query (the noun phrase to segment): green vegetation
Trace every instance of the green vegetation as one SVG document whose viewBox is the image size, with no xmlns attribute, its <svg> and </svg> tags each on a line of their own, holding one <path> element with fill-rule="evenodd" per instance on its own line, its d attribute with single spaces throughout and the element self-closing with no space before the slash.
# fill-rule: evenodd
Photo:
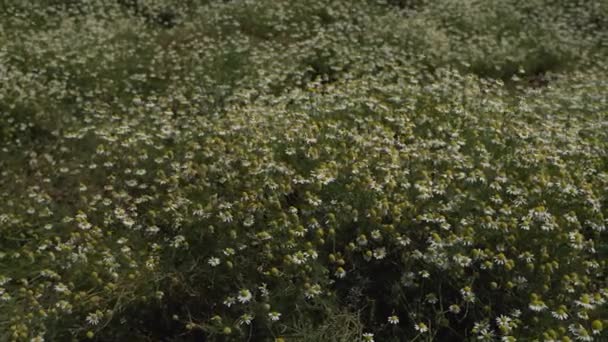
<svg viewBox="0 0 608 342">
<path fill-rule="evenodd" d="M 599 0 L 301 0 L 115 0 L 5 0 L 0 3 L 0 341 L 603 341 L 608 335 L 608 2 Z"/>
</svg>

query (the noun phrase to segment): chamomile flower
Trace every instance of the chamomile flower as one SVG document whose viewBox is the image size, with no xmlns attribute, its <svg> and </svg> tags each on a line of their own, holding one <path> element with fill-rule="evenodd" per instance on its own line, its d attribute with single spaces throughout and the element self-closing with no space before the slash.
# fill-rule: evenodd
<svg viewBox="0 0 608 342">
<path fill-rule="evenodd" d="M 219 265 L 220 263 L 220 259 L 216 257 L 210 257 L 207 262 L 211 267 L 215 267 Z"/>
<path fill-rule="evenodd" d="M 508 331 L 511 329 L 510 325 L 512 321 L 513 320 L 509 317 L 504 315 L 500 315 L 500 316 L 496 318 L 496 325 L 500 328 L 502 328 Z"/>
<path fill-rule="evenodd" d="M 554 311 L 551 312 L 551 315 L 555 318 L 559 320 L 564 320 L 568 319 L 569 316 L 567 312 L 567 308 L 563 305 L 560 305 L 558 309 Z"/>
<path fill-rule="evenodd" d="M 252 315 L 245 313 L 247 314 L 243 314 L 239 319 L 239 325 L 245 324 L 246 325 L 250 325 L 254 317 Z"/>
<path fill-rule="evenodd" d="M 544 302 L 537 300 L 538 301 L 534 301 L 529 304 L 529 309 L 531 309 L 533 311 L 540 312 L 545 310 L 546 308 L 547 310 L 547 306 Z"/>
<path fill-rule="evenodd" d="M 391 324 L 395 325 L 399 323 L 399 321 L 400 321 L 398 316 L 394 315 L 388 317 L 388 322 Z"/>
<path fill-rule="evenodd" d="M 86 318 L 86 322 L 91 325 L 98 325 L 101 320 L 102 316 L 103 318 L 103 314 L 100 310 L 97 311 L 93 313 L 89 313 Z"/>
<path fill-rule="evenodd" d="M 224 300 L 223 304 L 227 306 L 227 307 L 231 307 L 236 301 L 237 300 L 233 297 L 228 297 Z"/>
<path fill-rule="evenodd" d="M 532 295 L 531 293 L 531 301 L 528 306 L 530 310 L 537 312 L 539 312 L 543 311 L 547 309 L 547 305 L 538 297 L 538 295 L 533 293 Z"/>
<path fill-rule="evenodd" d="M 357 238 L 357 242 L 359 246 L 366 246 L 368 243 L 368 241 L 365 235 L 363 234 Z"/>
<path fill-rule="evenodd" d="M 589 342 L 594 340 L 592 336 L 582 325 L 578 324 L 572 324 L 568 326 L 568 330 L 574 335 L 576 340 L 579 341 Z"/>
<path fill-rule="evenodd" d="M 421 333 L 425 333 L 429 330 L 426 324 L 422 322 L 421 322 L 414 324 L 414 328 L 417 332 Z"/>
<path fill-rule="evenodd" d="M 378 259 L 379 260 L 384 259 L 386 256 L 386 249 L 383 247 L 382 247 L 374 250 L 373 253 L 374 258 Z"/>
<path fill-rule="evenodd" d="M 345 277 L 346 276 L 346 272 L 342 267 L 338 267 L 336 270 L 336 272 L 334 274 L 336 277 L 341 279 Z"/>
<path fill-rule="evenodd" d="M 599 320 L 594 320 L 591 325 L 592 327 L 592 331 L 593 335 L 598 335 L 602 332 L 604 327 L 602 321 L 598 319 Z"/>
<path fill-rule="evenodd" d="M 270 320 L 274 322 L 279 320 L 281 316 L 281 313 L 275 311 L 271 311 L 273 312 L 268 313 L 268 316 Z"/>
<path fill-rule="evenodd" d="M 470 303 L 471 303 L 475 302 L 476 298 L 475 294 L 473 292 L 470 287 L 469 288 L 468 286 L 461 289 L 460 292 L 464 301 Z"/>
<path fill-rule="evenodd" d="M 237 296 L 237 298 L 240 303 L 248 303 L 252 298 L 252 293 L 247 289 L 243 289 L 241 290 L 240 290 Z"/>
<path fill-rule="evenodd" d="M 54 288 L 56 292 L 63 293 L 69 293 L 70 291 L 68 287 L 65 284 L 61 283 L 57 283 Z"/>
<path fill-rule="evenodd" d="M 311 299 L 316 297 L 322 293 L 320 285 L 316 284 L 314 284 L 306 289 L 305 292 L 305 296 L 307 299 Z"/>
<path fill-rule="evenodd" d="M 588 294 L 583 294 L 579 299 L 574 301 L 576 305 L 577 305 L 584 308 L 585 309 L 592 309 L 596 306 L 592 303 L 592 297 Z"/>
<path fill-rule="evenodd" d="M 268 289 L 268 285 L 266 283 L 262 283 L 262 285 L 258 286 L 258 290 L 260 291 L 260 295 L 263 297 L 268 297 L 270 295 L 270 291 Z"/>
</svg>

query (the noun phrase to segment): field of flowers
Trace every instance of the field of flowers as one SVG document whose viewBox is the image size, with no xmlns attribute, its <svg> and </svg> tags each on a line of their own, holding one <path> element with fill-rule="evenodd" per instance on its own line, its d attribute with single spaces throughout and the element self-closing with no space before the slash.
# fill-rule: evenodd
<svg viewBox="0 0 608 342">
<path fill-rule="evenodd" d="M 276 341 L 510 341 L 608 341 L 608 0 L 5 0 L 0 2 L 0 341 Z"/>
</svg>

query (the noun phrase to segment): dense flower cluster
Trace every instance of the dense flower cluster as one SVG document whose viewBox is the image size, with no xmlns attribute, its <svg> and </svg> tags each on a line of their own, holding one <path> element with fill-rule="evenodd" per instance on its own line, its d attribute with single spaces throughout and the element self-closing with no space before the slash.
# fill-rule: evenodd
<svg viewBox="0 0 608 342">
<path fill-rule="evenodd" d="M 496 0 L 482 1 L 424 0 L 308 1 L 258 0 L 226 1 L 130 0 L 9 2 L 0 13 L 0 341 L 117 340 L 208 340 L 418 341 L 474 339 L 480 341 L 593 341 L 608 336 L 608 232 L 608 3 L 602 1 Z"/>
</svg>

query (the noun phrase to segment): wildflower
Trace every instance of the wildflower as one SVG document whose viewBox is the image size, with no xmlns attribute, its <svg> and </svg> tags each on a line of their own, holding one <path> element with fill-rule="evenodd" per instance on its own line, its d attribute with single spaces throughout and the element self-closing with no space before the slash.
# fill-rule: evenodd
<svg viewBox="0 0 608 342">
<path fill-rule="evenodd" d="M 247 289 L 243 289 L 239 291 L 237 298 L 239 302 L 244 304 L 245 303 L 249 302 L 252 298 L 252 293 Z"/>
<path fill-rule="evenodd" d="M 534 254 L 533 254 L 529 252 L 525 252 L 519 255 L 519 257 L 520 259 L 525 261 L 527 263 L 531 263 L 534 259 Z"/>
<path fill-rule="evenodd" d="M 534 294 L 531 294 L 531 302 L 529 303 L 529 307 L 532 311 L 539 312 L 544 310 L 548 308 L 547 307 L 546 305 L 543 301 L 539 299 L 538 295 Z"/>
<path fill-rule="evenodd" d="M 278 321 L 280 319 L 281 315 L 281 313 L 274 311 L 268 314 L 269 319 L 272 321 Z"/>
<path fill-rule="evenodd" d="M 428 303 L 432 304 L 436 304 L 438 301 L 438 299 L 436 295 L 437 294 L 431 293 L 427 295 L 426 295 L 425 299 Z"/>
<path fill-rule="evenodd" d="M 598 320 L 594 320 L 592 323 L 592 333 L 595 335 L 597 335 L 601 333 L 603 329 L 603 325 L 602 321 Z"/>
<path fill-rule="evenodd" d="M 365 235 L 363 234 L 357 238 L 357 241 L 358 245 L 363 246 L 367 245 L 368 241 Z"/>
<path fill-rule="evenodd" d="M 224 300 L 223 304 L 227 306 L 227 307 L 231 307 L 235 302 L 237 300 L 233 297 L 228 297 Z"/>
<path fill-rule="evenodd" d="M 297 251 L 291 258 L 295 265 L 300 265 L 305 263 L 308 257 L 307 253 L 301 251 Z"/>
<path fill-rule="evenodd" d="M 68 302 L 64 300 L 59 300 L 55 305 L 57 308 L 67 313 L 71 313 L 72 311 L 73 306 Z"/>
<path fill-rule="evenodd" d="M 568 330 L 574 335 L 576 340 L 578 341 L 582 341 L 587 342 L 593 341 L 593 338 L 589 333 L 582 325 L 578 324 L 573 324 L 569 325 Z"/>
<path fill-rule="evenodd" d="M 564 320 L 568 319 L 569 315 L 568 314 L 565 306 L 563 305 L 562 305 L 556 310 L 551 312 L 551 315 L 555 318 L 559 320 Z"/>
<path fill-rule="evenodd" d="M 78 227 L 83 230 L 89 230 L 92 226 L 92 224 L 88 222 L 84 221 L 80 221 L 79 223 L 78 221 Z"/>
<path fill-rule="evenodd" d="M 87 323 L 91 325 L 95 325 L 99 324 L 100 321 L 103 316 L 103 314 L 100 310 L 97 311 L 93 313 L 89 313 L 86 318 Z"/>
<path fill-rule="evenodd" d="M 499 326 L 509 326 L 512 320 L 510 317 L 504 315 L 500 315 L 500 316 L 496 318 L 496 324 Z"/>
<path fill-rule="evenodd" d="M 246 325 L 250 325 L 253 319 L 253 316 L 249 314 L 244 314 L 240 317 L 239 321 L 239 325 L 246 324 Z"/>
<path fill-rule="evenodd" d="M 482 341 L 490 342 L 495 340 L 495 334 L 493 330 L 489 329 L 483 329 L 478 333 L 477 340 Z"/>
<path fill-rule="evenodd" d="M 60 293 L 68 293 L 70 292 L 68 287 L 64 284 L 63 283 L 59 283 L 54 287 L 55 291 L 56 291 Z"/>
<path fill-rule="evenodd" d="M 408 237 L 404 237 L 401 236 L 397 237 L 397 243 L 401 246 L 406 246 L 410 244 L 411 242 L 411 241 Z"/>
<path fill-rule="evenodd" d="M 212 257 L 208 259 L 208 264 L 213 267 L 215 267 L 219 265 L 220 263 L 220 259 L 216 257 Z"/>
<path fill-rule="evenodd" d="M 269 295 L 269 291 L 266 283 L 262 283 L 262 285 L 258 287 L 258 291 L 259 290 L 262 297 L 268 297 Z"/>
<path fill-rule="evenodd" d="M 513 321 L 511 317 L 503 315 L 500 315 L 500 316 L 496 318 L 496 324 L 500 330 L 503 335 L 505 335 L 511 332 L 513 328 L 517 326 L 517 324 Z"/>
<path fill-rule="evenodd" d="M 170 244 L 171 247 L 175 248 L 179 248 L 182 246 L 187 246 L 186 238 L 182 235 L 178 235 L 174 237 L 172 242 Z"/>
<path fill-rule="evenodd" d="M 592 309 L 596 306 L 592 303 L 592 301 L 591 297 L 587 294 L 583 294 L 580 298 L 579 300 L 575 300 L 575 304 L 582 307 L 586 309 Z"/>
<path fill-rule="evenodd" d="M 233 217 L 231 213 L 226 211 L 223 211 L 218 214 L 218 215 L 221 221 L 227 223 L 229 223 L 233 221 Z"/>
<path fill-rule="evenodd" d="M 395 325 L 399 323 L 399 317 L 395 315 L 393 315 L 388 317 L 388 322 L 391 324 Z"/>
<path fill-rule="evenodd" d="M 580 311 L 579 311 L 576 313 L 577 317 L 583 320 L 587 320 L 589 319 L 588 312 L 584 309 Z"/>
<path fill-rule="evenodd" d="M 461 267 L 466 267 L 472 264 L 472 259 L 461 254 L 457 254 L 452 257 L 453 261 Z"/>
<path fill-rule="evenodd" d="M 476 298 L 474 293 L 472 292 L 471 288 L 467 286 L 461 289 L 460 292 L 462 296 L 464 301 L 470 303 L 475 302 Z"/>
<path fill-rule="evenodd" d="M 380 260 L 384 258 L 385 258 L 386 254 L 386 250 L 383 246 L 382 248 L 378 248 L 374 250 L 373 255 L 376 259 Z"/>
<path fill-rule="evenodd" d="M 543 301 L 537 300 L 535 301 L 534 301 L 529 304 L 529 308 L 533 311 L 540 312 L 546 309 L 548 309 L 547 308 L 546 304 Z"/>
<path fill-rule="evenodd" d="M 374 342 L 374 334 L 372 333 L 365 333 L 362 335 L 365 342 Z"/>
<path fill-rule="evenodd" d="M 315 284 L 311 286 L 305 291 L 305 296 L 307 299 L 311 299 L 317 296 L 322 293 L 321 288 L 321 286 L 317 284 Z"/>
<path fill-rule="evenodd" d="M 420 322 L 414 325 L 415 330 L 419 332 L 420 333 L 424 333 L 428 331 L 428 328 L 426 324 L 422 322 Z"/>
<path fill-rule="evenodd" d="M 346 272 L 342 267 L 338 267 L 335 273 L 334 273 L 337 278 L 344 278 L 346 274 Z"/>
<path fill-rule="evenodd" d="M 455 304 L 453 304 L 449 306 L 449 311 L 452 313 L 456 314 L 460 313 L 461 310 L 459 306 Z"/>
<path fill-rule="evenodd" d="M 254 223 L 255 222 L 254 217 L 250 215 L 243 221 L 243 225 L 246 227 L 251 227 Z"/>
<path fill-rule="evenodd" d="M 494 258 L 495 263 L 499 265 L 503 265 L 505 264 L 507 260 L 506 256 L 502 253 L 498 253 Z"/>
</svg>

